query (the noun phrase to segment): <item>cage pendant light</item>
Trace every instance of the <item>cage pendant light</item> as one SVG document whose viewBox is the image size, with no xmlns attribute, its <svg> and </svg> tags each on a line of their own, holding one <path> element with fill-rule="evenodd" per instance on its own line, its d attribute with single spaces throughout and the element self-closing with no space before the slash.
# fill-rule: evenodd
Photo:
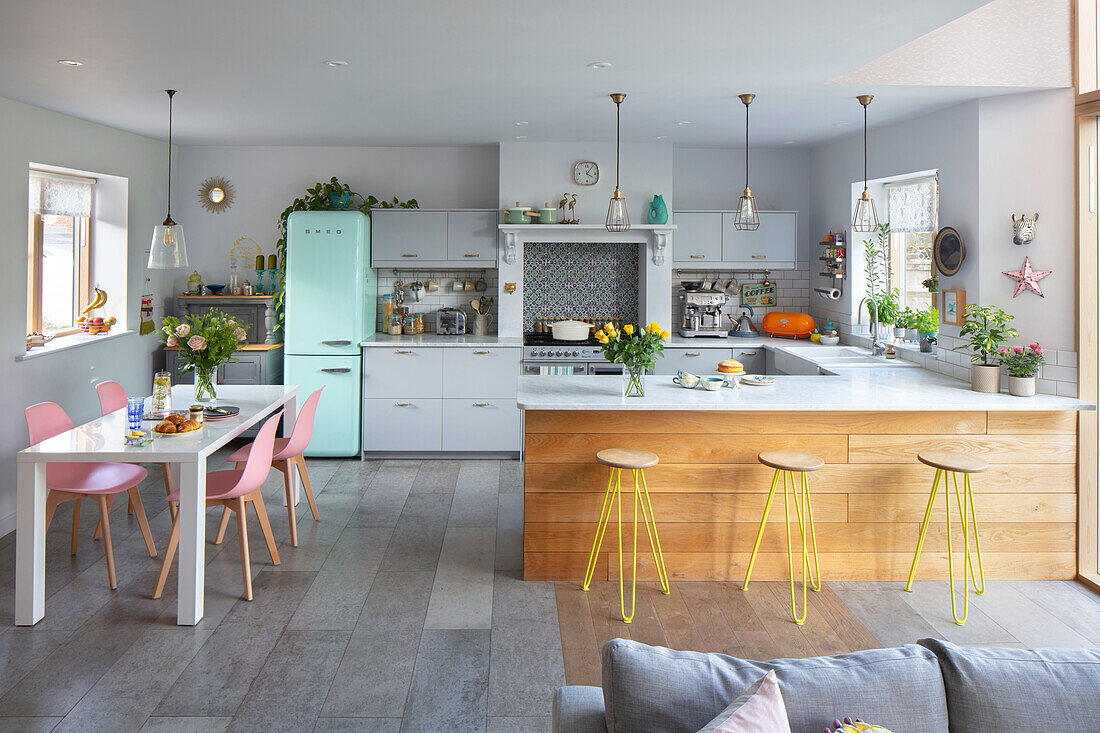
<svg viewBox="0 0 1100 733">
<path fill-rule="evenodd" d="M 852 229 L 857 232 L 869 233 L 875 231 L 878 226 L 878 220 L 874 202 L 869 193 L 867 183 L 867 164 L 868 154 L 867 131 L 867 107 L 873 99 L 873 95 L 866 94 L 856 97 L 863 108 L 864 118 L 863 130 L 864 136 L 864 189 L 855 206 L 852 221 Z"/>
<path fill-rule="evenodd" d="M 183 229 L 181 225 L 175 223 L 170 214 L 171 188 L 172 124 L 172 99 L 177 90 L 165 90 L 169 100 L 168 155 L 168 170 L 166 216 L 162 224 L 154 226 L 147 265 L 148 269 L 171 269 L 189 266 Z"/>
<path fill-rule="evenodd" d="M 605 223 L 606 229 L 610 232 L 627 232 L 631 227 L 626 201 L 619 188 L 620 127 L 619 120 L 620 106 L 626 95 L 622 93 L 612 93 L 610 98 L 616 103 L 616 179 L 615 188 L 611 198 Z"/>
<path fill-rule="evenodd" d="M 756 202 L 749 186 L 749 106 L 755 98 L 755 94 L 748 93 L 738 95 L 745 107 L 745 187 L 739 200 L 734 220 L 734 229 L 744 231 L 753 231 L 758 229 L 760 225 L 760 218 Z"/>
</svg>

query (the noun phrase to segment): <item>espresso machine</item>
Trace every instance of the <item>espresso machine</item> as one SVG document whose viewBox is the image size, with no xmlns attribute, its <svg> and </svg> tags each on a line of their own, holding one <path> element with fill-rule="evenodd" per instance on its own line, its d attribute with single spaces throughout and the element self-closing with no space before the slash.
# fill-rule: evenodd
<svg viewBox="0 0 1100 733">
<path fill-rule="evenodd" d="M 682 317 L 678 332 L 683 337 L 707 336 L 725 338 L 728 334 L 728 326 L 724 326 L 722 308 L 729 298 L 725 292 L 713 290 L 684 290 L 679 293 Z"/>
</svg>

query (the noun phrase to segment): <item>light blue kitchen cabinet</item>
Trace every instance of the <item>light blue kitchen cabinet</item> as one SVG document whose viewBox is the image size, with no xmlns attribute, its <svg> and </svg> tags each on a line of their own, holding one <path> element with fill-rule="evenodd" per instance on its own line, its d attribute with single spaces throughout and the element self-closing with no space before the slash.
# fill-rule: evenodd
<svg viewBox="0 0 1100 733">
<path fill-rule="evenodd" d="M 712 376 L 716 369 L 719 362 L 731 358 L 732 350 L 723 340 L 700 338 L 696 339 L 702 343 L 697 347 L 666 347 L 662 358 L 658 359 L 654 370 L 655 374 L 675 375 L 679 371 L 684 371 L 700 376 Z"/>
<path fill-rule="evenodd" d="M 446 250 L 447 258 L 450 262 L 489 267 L 497 267 L 497 247 L 499 214 L 495 211 L 449 211 L 447 215 L 447 243 Z"/>
<path fill-rule="evenodd" d="M 722 260 L 723 242 L 723 225 L 722 214 L 717 212 L 679 212 L 674 214 L 674 223 L 677 227 L 673 236 L 673 261 L 679 264 L 697 266 L 717 263 Z"/>
<path fill-rule="evenodd" d="M 394 398 L 372 398 L 363 400 L 363 450 L 369 452 L 414 452 L 418 453 L 435 452 L 442 450 L 443 399 L 398 397 Z"/>
<path fill-rule="evenodd" d="M 463 399 L 455 398 L 443 400 L 443 411 L 442 450 L 449 452 L 511 452 L 520 450 L 521 415 L 514 396 L 510 398 L 494 399 Z"/>
<path fill-rule="evenodd" d="M 735 213 L 722 213 L 722 261 L 733 266 L 757 269 L 795 269 L 797 260 L 797 212 L 760 211 L 761 226 L 755 231 L 739 231 L 734 227 Z"/>
<path fill-rule="evenodd" d="M 363 394 L 366 398 L 389 398 L 432 397 L 437 398 L 442 396 L 443 348 L 394 346 L 364 349 Z"/>
<path fill-rule="evenodd" d="M 373 267 L 388 266 L 416 267 L 423 262 L 437 262 L 447 259 L 448 214 L 444 211 L 425 211 L 396 209 L 374 210 L 371 215 L 371 251 Z"/>
</svg>

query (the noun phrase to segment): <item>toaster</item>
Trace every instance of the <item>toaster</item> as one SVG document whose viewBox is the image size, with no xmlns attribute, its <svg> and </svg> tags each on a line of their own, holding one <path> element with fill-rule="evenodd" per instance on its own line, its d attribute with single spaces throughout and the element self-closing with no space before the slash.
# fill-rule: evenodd
<svg viewBox="0 0 1100 733">
<path fill-rule="evenodd" d="M 817 327 L 813 319 L 809 314 L 786 312 L 769 312 L 763 318 L 760 329 L 771 336 L 794 338 L 808 338 L 810 334 Z"/>
<path fill-rule="evenodd" d="M 449 307 L 445 307 L 437 310 L 436 327 L 436 333 L 440 335 L 461 335 L 466 333 L 466 315 L 464 311 Z"/>
</svg>

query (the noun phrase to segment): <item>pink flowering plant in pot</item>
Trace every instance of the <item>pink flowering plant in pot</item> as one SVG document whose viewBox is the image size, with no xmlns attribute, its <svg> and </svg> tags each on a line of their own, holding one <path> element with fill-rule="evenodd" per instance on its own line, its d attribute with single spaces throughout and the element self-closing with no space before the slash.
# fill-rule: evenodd
<svg viewBox="0 0 1100 733">
<path fill-rule="evenodd" d="M 166 348 L 179 348 L 181 371 L 195 371 L 195 401 L 210 402 L 216 400 L 215 383 L 216 370 L 221 364 L 236 360 L 233 355 L 247 339 L 247 332 L 244 326 L 219 310 L 214 309 L 201 316 L 193 315 L 182 321 L 170 316 L 163 318 L 161 330 Z"/>
<path fill-rule="evenodd" d="M 1045 363 L 1044 352 L 1039 343 L 1033 343 L 1024 347 L 1001 348 L 999 352 L 1001 364 L 1006 367 L 1009 377 L 1009 390 L 1012 395 L 1021 396 L 1031 396 L 1035 395 L 1036 376 L 1041 366 Z"/>
</svg>

